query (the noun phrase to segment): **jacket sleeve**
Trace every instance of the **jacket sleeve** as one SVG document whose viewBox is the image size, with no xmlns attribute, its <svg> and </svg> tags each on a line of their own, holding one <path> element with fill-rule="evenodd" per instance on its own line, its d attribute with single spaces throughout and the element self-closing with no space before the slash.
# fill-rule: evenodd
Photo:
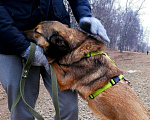
<svg viewBox="0 0 150 120">
<path fill-rule="evenodd" d="M 91 12 L 91 8 L 88 0 L 68 0 L 72 9 L 74 15 L 78 23 L 79 21 L 82 17 L 91 17 L 92 16 Z"/>
<path fill-rule="evenodd" d="M 8 47 L 10 48 L 8 49 L 13 51 L 13 53 L 20 54 L 31 44 L 27 41 L 26 40 L 23 34 L 15 27 L 13 19 L 11 17 L 7 11 L 4 6 L 2 6 L 1 2 L 0 4 L 0 14 L 1 12 L 0 19 L 0 44 L 1 44 L 6 47 Z"/>
</svg>

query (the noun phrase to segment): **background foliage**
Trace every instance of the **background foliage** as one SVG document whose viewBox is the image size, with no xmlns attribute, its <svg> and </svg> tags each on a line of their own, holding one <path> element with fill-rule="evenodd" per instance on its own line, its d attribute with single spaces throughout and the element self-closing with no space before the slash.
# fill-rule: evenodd
<svg viewBox="0 0 150 120">
<path fill-rule="evenodd" d="M 109 48 L 115 49 L 119 49 L 121 51 L 119 52 L 126 51 L 130 51 L 143 52 L 147 51 L 148 47 L 146 41 L 145 43 L 144 39 L 148 33 L 148 31 L 144 30 L 139 17 L 140 16 L 140 12 L 142 9 L 145 0 L 142 0 L 136 7 L 135 4 L 135 0 L 126 0 L 126 4 L 123 9 L 119 0 L 89 0 L 92 10 L 92 15 L 100 20 L 104 26 L 111 41 L 109 44 L 107 42 L 106 45 Z M 78 24 L 75 19 L 72 13 L 71 9 L 67 0 L 64 1 L 64 2 L 71 16 L 71 27 L 74 28 L 78 28 L 79 30 Z"/>
</svg>

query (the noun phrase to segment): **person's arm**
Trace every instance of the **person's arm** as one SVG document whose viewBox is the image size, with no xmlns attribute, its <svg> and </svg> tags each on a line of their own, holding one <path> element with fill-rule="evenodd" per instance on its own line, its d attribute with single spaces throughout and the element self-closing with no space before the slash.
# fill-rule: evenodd
<svg viewBox="0 0 150 120">
<path fill-rule="evenodd" d="M 22 33 L 23 32 L 21 32 L 15 27 L 13 19 L 11 17 L 7 11 L 1 4 L 0 2 L 0 14 L 1 12 L 0 19 L 0 43 L 1 43 L 10 47 L 9 49 L 13 51 L 17 54 L 22 56 L 23 57 L 27 59 L 29 54 L 30 46 L 30 42 L 28 42 Z M 50 69 L 49 64 L 44 54 L 43 53 L 43 48 L 42 48 L 38 46 L 36 46 L 36 48 L 34 60 L 32 64 L 32 65 L 37 66 L 44 66 L 47 72 L 50 74 Z"/>
<path fill-rule="evenodd" d="M 28 41 L 27 42 L 23 34 L 15 27 L 13 19 L 11 17 L 7 11 L 4 6 L 3 7 L 0 1 L 0 14 L 1 12 L 0 19 L 0 43 L 6 46 L 6 45 L 10 47 L 8 48 L 13 51 L 17 54 L 20 54 L 31 45 L 30 44 Z"/>
<path fill-rule="evenodd" d="M 106 31 L 104 27 L 98 19 L 92 16 L 91 12 L 91 8 L 88 0 L 68 0 L 72 9 L 74 15 L 77 21 L 78 22 L 81 29 L 89 33 L 95 34 L 98 35 L 104 40 L 108 42 L 110 42 L 110 41 L 107 35 Z"/>
<path fill-rule="evenodd" d="M 71 7 L 74 15 L 77 21 L 78 22 L 79 22 L 81 18 L 86 17 L 92 17 L 91 10 L 91 8 L 88 0 L 68 0 Z"/>
</svg>

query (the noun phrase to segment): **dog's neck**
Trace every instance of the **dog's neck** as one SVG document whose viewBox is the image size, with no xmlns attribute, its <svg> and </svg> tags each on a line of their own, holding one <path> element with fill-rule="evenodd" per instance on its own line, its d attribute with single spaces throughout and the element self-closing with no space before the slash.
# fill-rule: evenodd
<svg viewBox="0 0 150 120">
<path fill-rule="evenodd" d="M 90 79 L 90 77 L 93 78 L 90 76 L 88 76 L 84 79 L 88 79 L 87 80 L 85 83 L 79 84 L 78 88 L 76 85 L 75 87 L 77 90 L 78 91 L 87 99 L 88 99 L 90 94 L 94 93 L 97 89 L 102 88 L 110 81 L 110 79 L 116 76 L 118 76 L 124 73 L 116 66 L 112 64 L 114 63 L 111 63 L 111 61 L 107 59 L 104 55 L 98 55 L 93 57 L 95 57 L 95 61 L 94 59 L 93 61 L 100 63 L 98 67 L 98 65 L 96 62 L 93 68 L 96 68 L 93 71 L 97 72 L 94 75 L 94 79 Z M 74 85 L 73 88 L 74 90 Z"/>
<path fill-rule="evenodd" d="M 83 57 L 79 60 L 77 60 L 80 56 L 80 54 L 78 54 L 74 57 L 77 57 L 75 63 L 75 59 L 73 63 L 71 63 L 73 58 L 72 59 L 72 55 L 68 56 L 68 58 L 65 58 L 65 62 L 63 59 L 62 61 L 66 64 L 61 64 L 61 68 L 63 66 L 65 67 L 67 65 L 72 67 L 72 70 L 73 73 L 77 73 L 79 77 L 79 79 L 77 77 L 76 80 L 78 84 L 72 84 L 71 90 L 72 89 L 78 91 L 84 98 L 88 99 L 90 94 L 94 93 L 97 89 L 102 88 L 110 81 L 110 79 L 116 76 L 118 76 L 123 73 L 122 71 L 118 69 L 118 67 L 113 64 L 105 55 L 101 54 L 90 57 L 89 58 Z M 78 65 L 78 67 L 85 67 L 87 66 L 89 70 L 87 71 L 92 72 L 93 76 L 89 76 L 86 70 L 85 72 L 79 69 L 74 69 L 73 68 L 76 68 L 76 65 Z M 82 78 L 87 80 L 81 80 L 81 78 L 82 75 L 85 75 L 85 78 Z"/>
<path fill-rule="evenodd" d="M 59 63 L 61 64 L 70 65 L 76 62 L 77 62 L 85 56 L 85 54 L 89 53 L 90 52 L 95 52 L 104 50 L 105 48 L 104 44 L 100 40 L 96 40 L 98 39 L 91 37 L 93 36 L 88 36 L 84 33 L 80 31 L 76 30 L 72 30 L 71 34 L 74 34 L 74 37 L 70 37 L 70 44 L 71 44 L 73 49 L 72 50 L 72 51 L 60 59 Z"/>
</svg>

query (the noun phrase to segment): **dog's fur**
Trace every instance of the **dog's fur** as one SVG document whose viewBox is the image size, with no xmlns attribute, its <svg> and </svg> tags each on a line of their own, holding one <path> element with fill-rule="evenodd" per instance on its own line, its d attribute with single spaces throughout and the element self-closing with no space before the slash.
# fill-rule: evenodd
<svg viewBox="0 0 150 120">
<path fill-rule="evenodd" d="M 32 41 L 44 48 L 45 53 L 49 61 L 55 58 L 55 61 L 51 64 L 55 70 L 57 78 L 58 83 L 60 90 L 65 90 L 70 89 L 75 90 L 81 95 L 83 99 L 89 99 L 89 95 L 93 93 L 98 89 L 101 88 L 108 83 L 111 78 L 119 75 L 124 73 L 120 70 L 117 66 L 113 65 L 109 59 L 105 55 L 101 54 L 86 58 L 85 55 L 90 52 L 100 51 L 104 50 L 104 44 L 99 40 L 93 37 L 89 36 L 82 32 L 78 30 L 69 28 L 65 25 L 55 21 L 48 22 L 44 22 L 40 23 L 37 27 L 32 30 L 26 31 L 24 33 L 28 40 Z M 89 106 L 96 115 L 103 120 L 149 120 L 150 116 L 137 97 L 131 88 L 127 85 L 122 78 L 116 85 L 109 88 L 94 98 L 88 101 Z"/>
</svg>

